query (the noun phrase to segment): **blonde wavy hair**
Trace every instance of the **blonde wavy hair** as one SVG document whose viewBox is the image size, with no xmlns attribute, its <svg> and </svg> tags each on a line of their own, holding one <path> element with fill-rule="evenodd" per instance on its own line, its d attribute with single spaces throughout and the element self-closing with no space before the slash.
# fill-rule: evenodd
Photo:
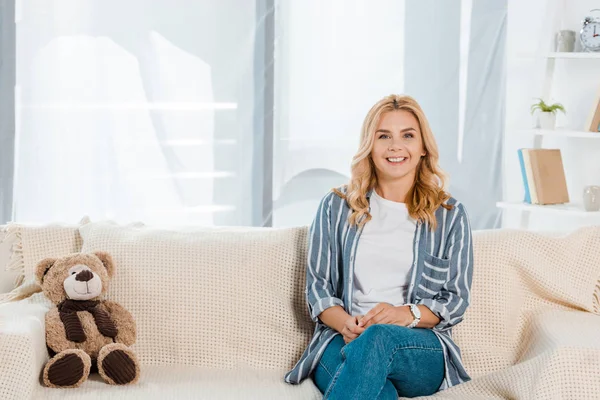
<svg viewBox="0 0 600 400">
<path fill-rule="evenodd" d="M 421 158 L 417 167 L 414 183 L 407 194 L 405 202 L 410 216 L 419 221 L 428 223 L 433 231 L 437 226 L 435 211 L 441 206 L 449 210 L 453 207 L 443 203 L 450 198 L 450 194 L 445 191 L 446 181 L 446 175 L 438 166 L 439 156 L 438 147 L 424 112 L 416 100 L 409 96 L 389 95 L 377 102 L 370 110 L 364 120 L 361 131 L 359 148 L 352 160 L 351 167 L 351 179 L 347 185 L 345 194 L 336 189 L 332 189 L 337 195 L 345 199 L 352 210 L 348 219 L 350 224 L 362 226 L 372 218 L 368 211 L 369 203 L 366 196 L 369 190 L 374 189 L 377 184 L 376 170 L 371 155 L 375 139 L 375 132 L 384 113 L 400 110 L 404 110 L 413 114 L 418 121 L 426 154 Z"/>
</svg>

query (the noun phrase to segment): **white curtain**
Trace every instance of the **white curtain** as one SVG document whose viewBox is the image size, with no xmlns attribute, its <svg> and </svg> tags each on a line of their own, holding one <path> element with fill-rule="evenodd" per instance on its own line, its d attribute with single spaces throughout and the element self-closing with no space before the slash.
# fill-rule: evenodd
<svg viewBox="0 0 600 400">
<path fill-rule="evenodd" d="M 17 0 L 16 148 L 13 219 L 22 222 L 76 222 L 86 214 L 94 220 L 143 221 L 151 224 L 293 226 L 311 223 L 319 201 L 330 188 L 348 182 L 352 155 L 356 152 L 362 120 L 373 103 L 390 93 L 404 93 L 417 97 L 431 121 L 442 155 L 442 167 L 451 174 L 450 192 L 467 204 L 475 228 L 498 226 L 498 214 L 493 203 L 501 198 L 500 167 L 504 93 L 504 49 L 506 0 L 475 1 L 393 0 L 218 0 Z"/>
<path fill-rule="evenodd" d="M 77 221 L 85 214 L 92 218 L 155 223 L 203 225 L 242 225 L 248 223 L 245 196 L 239 190 L 242 181 L 251 179 L 252 146 L 245 146 L 252 132 L 256 6 L 253 1 L 116 0 L 22 0 L 17 2 L 17 149 L 14 220 L 26 222 Z"/>
</svg>

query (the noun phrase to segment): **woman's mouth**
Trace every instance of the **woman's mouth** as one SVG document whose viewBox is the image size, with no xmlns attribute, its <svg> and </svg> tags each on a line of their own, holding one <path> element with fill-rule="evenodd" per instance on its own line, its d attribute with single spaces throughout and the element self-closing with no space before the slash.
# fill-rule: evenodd
<svg viewBox="0 0 600 400">
<path fill-rule="evenodd" d="M 404 162 L 408 159 L 405 157 L 389 157 L 391 158 L 386 158 L 386 159 L 389 165 L 390 164 L 396 166 L 404 164 Z"/>
</svg>

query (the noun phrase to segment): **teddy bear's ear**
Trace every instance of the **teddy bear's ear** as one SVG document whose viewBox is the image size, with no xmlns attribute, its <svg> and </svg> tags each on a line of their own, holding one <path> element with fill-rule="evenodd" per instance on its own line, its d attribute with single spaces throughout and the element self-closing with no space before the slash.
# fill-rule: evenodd
<svg viewBox="0 0 600 400">
<path fill-rule="evenodd" d="M 112 278 L 114 273 L 114 264 L 112 258 L 110 254 L 106 252 L 97 251 L 97 252 L 92 253 L 97 256 L 103 264 L 107 271 L 109 278 Z"/>
<path fill-rule="evenodd" d="M 36 278 L 37 283 L 41 286 L 43 282 L 44 277 L 47 272 L 53 265 L 56 261 L 58 259 L 54 258 L 46 258 L 41 261 L 37 264 L 35 272 Z"/>
</svg>

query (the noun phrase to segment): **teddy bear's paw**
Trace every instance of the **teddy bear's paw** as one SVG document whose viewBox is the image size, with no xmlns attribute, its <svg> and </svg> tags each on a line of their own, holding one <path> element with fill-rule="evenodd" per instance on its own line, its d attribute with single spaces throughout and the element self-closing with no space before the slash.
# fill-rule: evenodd
<svg viewBox="0 0 600 400">
<path fill-rule="evenodd" d="M 45 366 L 43 372 L 43 381 L 46 386 L 58 388 L 74 388 L 80 386 L 87 378 L 90 372 L 91 362 L 89 355 L 82 350 L 74 349 L 69 349 L 55 355 Z"/>
<path fill-rule="evenodd" d="M 130 348 L 123 344 L 119 343 L 113 343 L 105 346 L 100 350 L 97 363 L 99 372 L 102 377 L 107 383 L 115 385 L 122 385 L 134 383 L 139 379 L 140 374 L 139 363 L 135 354 Z"/>
</svg>

